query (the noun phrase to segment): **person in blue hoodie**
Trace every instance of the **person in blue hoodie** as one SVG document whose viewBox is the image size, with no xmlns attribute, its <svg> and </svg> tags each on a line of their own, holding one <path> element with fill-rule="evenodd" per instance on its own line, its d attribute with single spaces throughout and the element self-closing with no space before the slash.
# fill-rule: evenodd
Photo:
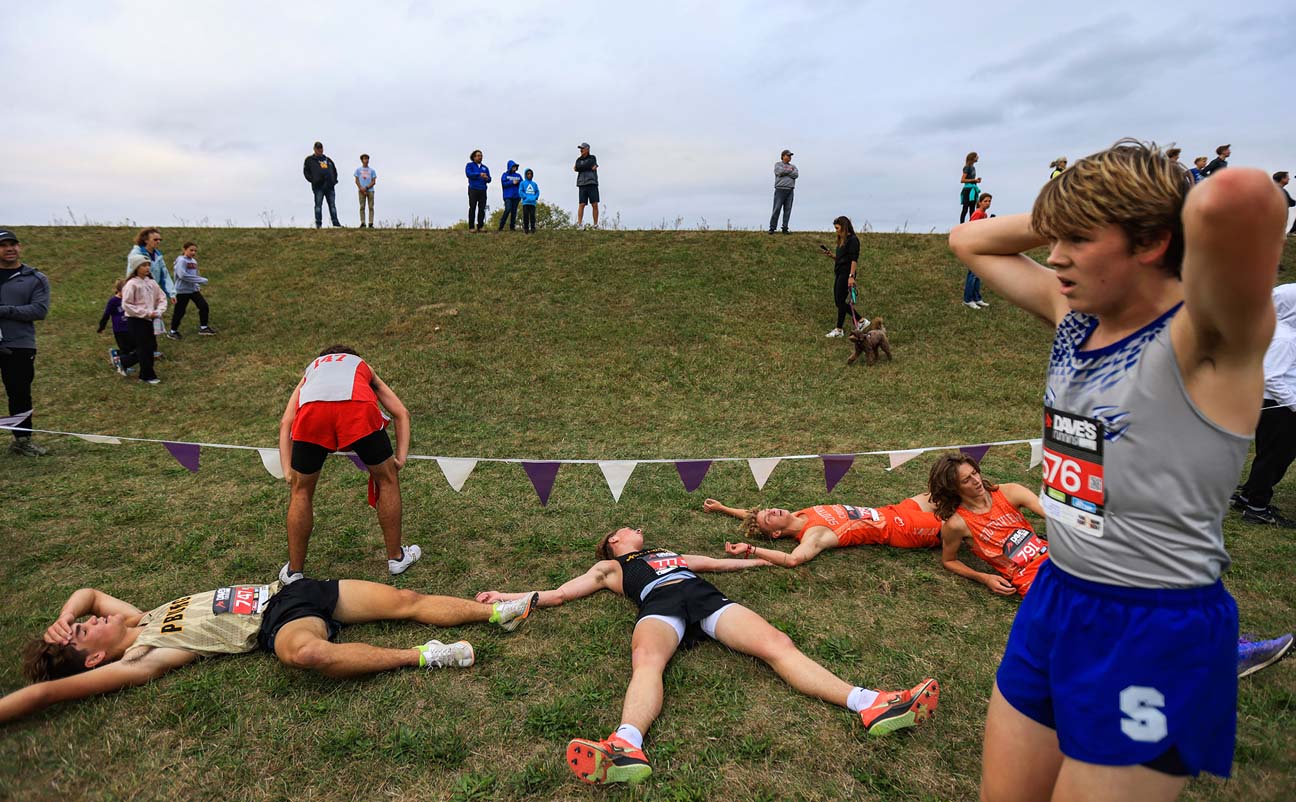
<svg viewBox="0 0 1296 802">
<path fill-rule="evenodd" d="M 536 209 L 540 193 L 538 185 L 533 179 L 533 170 L 527 169 L 524 174 L 525 179 L 519 188 L 523 217 L 524 233 L 533 234 L 536 228 Z"/>
<path fill-rule="evenodd" d="M 465 168 L 465 173 L 468 179 L 468 187 L 469 209 L 467 222 L 469 232 L 482 231 L 484 227 L 485 213 L 487 202 L 487 186 L 491 180 L 489 168 L 482 163 L 483 155 L 480 150 L 474 150 L 470 155 L 470 160 Z M 474 224 L 474 214 L 477 218 Z"/>
<path fill-rule="evenodd" d="M 508 160 L 506 172 L 501 177 L 502 194 L 504 206 L 500 220 L 498 230 L 502 231 L 507 220 L 510 230 L 516 230 L 517 211 L 520 199 L 519 186 L 522 181 L 522 176 L 517 172 L 518 164 L 512 160 Z"/>
</svg>

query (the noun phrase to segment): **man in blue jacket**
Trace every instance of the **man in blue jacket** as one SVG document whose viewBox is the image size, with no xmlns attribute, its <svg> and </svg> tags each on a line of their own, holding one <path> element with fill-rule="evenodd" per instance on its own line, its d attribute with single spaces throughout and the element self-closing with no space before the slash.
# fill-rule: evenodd
<svg viewBox="0 0 1296 802">
<path fill-rule="evenodd" d="M 337 215 L 335 200 L 335 187 L 338 182 L 338 171 L 333 161 L 324 154 L 324 147 L 318 140 L 313 147 L 313 153 L 305 158 L 303 169 L 304 178 L 311 184 L 314 195 L 314 213 L 315 225 L 317 229 L 322 227 L 322 201 L 326 199 L 329 207 L 331 222 L 334 227 L 342 227 Z"/>
<path fill-rule="evenodd" d="M 31 441 L 33 410 L 31 387 L 34 380 L 34 360 L 36 353 L 35 321 L 44 319 L 48 313 L 50 292 L 48 279 L 44 274 L 21 262 L 21 243 L 13 231 L 0 227 L 0 372 L 8 402 L 9 416 L 0 420 L 6 426 L 17 427 L 28 431 L 14 431 L 10 451 L 22 456 L 40 456 L 48 453 L 47 449 Z"/>
<path fill-rule="evenodd" d="M 522 181 L 522 176 L 517 172 L 518 165 L 514 160 L 508 160 L 506 172 L 501 177 L 502 194 L 504 205 L 499 224 L 498 230 L 502 231 L 507 219 L 510 230 L 516 230 L 516 221 L 520 195 L 519 187 Z"/>
<path fill-rule="evenodd" d="M 474 150 L 470 155 L 470 161 L 466 164 L 465 173 L 468 180 L 468 190 L 469 206 L 467 222 L 469 232 L 480 232 L 484 230 L 485 213 L 487 202 L 487 186 L 491 180 L 489 168 L 482 163 L 483 155 L 480 150 Z"/>
</svg>

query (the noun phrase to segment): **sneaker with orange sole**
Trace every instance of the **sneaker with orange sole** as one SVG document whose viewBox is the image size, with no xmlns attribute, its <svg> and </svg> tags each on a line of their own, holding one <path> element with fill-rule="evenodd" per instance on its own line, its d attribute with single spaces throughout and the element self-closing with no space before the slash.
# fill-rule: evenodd
<svg viewBox="0 0 1296 802">
<path fill-rule="evenodd" d="M 582 739 L 572 739 L 567 746 L 566 757 L 568 766 L 578 779 L 588 784 L 599 785 L 611 783 L 637 784 L 649 777 L 652 771 L 643 750 L 612 734 L 604 741 L 593 741 Z"/>
<path fill-rule="evenodd" d="M 935 679 L 927 678 L 911 689 L 899 691 L 882 691 L 871 706 L 860 712 L 861 720 L 870 736 L 882 736 L 903 728 L 916 726 L 934 716 L 939 702 L 940 686 Z"/>
</svg>

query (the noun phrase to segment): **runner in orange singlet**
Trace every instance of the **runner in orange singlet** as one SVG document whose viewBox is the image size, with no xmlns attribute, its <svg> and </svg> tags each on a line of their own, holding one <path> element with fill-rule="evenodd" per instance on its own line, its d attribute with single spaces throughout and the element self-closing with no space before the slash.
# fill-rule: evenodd
<svg viewBox="0 0 1296 802">
<path fill-rule="evenodd" d="M 950 572 L 986 585 L 991 592 L 1005 596 L 1018 595 L 1025 596 L 1039 569 L 1047 558 L 1047 541 L 1039 537 L 1020 510 L 1026 508 L 1043 518 L 1043 513 L 1038 496 L 1022 485 L 1010 483 L 995 485 L 981 478 L 978 461 L 958 453 L 941 456 L 932 467 L 929 480 L 930 497 L 939 516 L 945 519 L 942 535 L 942 564 Z M 959 549 L 964 540 L 968 541 L 974 554 L 992 567 L 996 574 L 977 572 L 959 559 Z"/>
<path fill-rule="evenodd" d="M 899 548 L 934 548 L 941 544 L 941 523 L 926 493 L 892 505 L 875 508 L 846 505 L 820 505 L 794 512 L 777 508 L 753 510 L 728 507 L 713 499 L 706 499 L 702 508 L 708 512 L 721 512 L 743 520 L 742 533 L 748 539 L 761 535 L 776 539 L 788 534 L 798 539 L 799 545 L 790 553 L 758 547 L 742 542 L 725 544 L 726 553 L 738 556 L 755 556 L 777 565 L 790 568 L 809 561 L 824 550 L 859 545 L 888 545 Z"/>
</svg>

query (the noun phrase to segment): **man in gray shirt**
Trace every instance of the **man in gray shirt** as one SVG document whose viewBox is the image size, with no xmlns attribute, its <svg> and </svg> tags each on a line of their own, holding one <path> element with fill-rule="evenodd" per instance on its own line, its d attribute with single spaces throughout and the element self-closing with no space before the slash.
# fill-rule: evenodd
<svg viewBox="0 0 1296 802">
<path fill-rule="evenodd" d="M 790 215 L 792 208 L 795 182 L 799 175 L 797 168 L 791 163 L 792 151 L 785 149 L 781 155 L 781 160 L 774 165 L 775 186 L 774 193 L 773 211 L 769 223 L 769 234 L 774 234 L 780 210 L 782 210 L 782 232 L 787 235 Z"/>
<path fill-rule="evenodd" d="M 577 174 L 578 202 L 577 228 L 582 225 L 583 214 L 587 203 L 592 205 L 592 224 L 596 229 L 598 225 L 599 210 L 598 165 L 596 157 L 590 154 L 590 145 L 584 142 L 579 145 L 580 155 L 574 165 L 574 170 Z"/>
<path fill-rule="evenodd" d="M 36 338 L 34 321 L 45 319 L 49 308 L 50 292 L 49 282 L 45 275 L 22 262 L 20 241 L 14 232 L 0 227 L 0 371 L 8 402 L 8 417 L 0 417 L 5 425 L 29 431 L 14 430 L 10 451 L 21 456 L 40 456 L 49 452 L 31 440 L 33 405 L 31 390 L 34 379 L 34 361 L 36 353 Z"/>
</svg>

